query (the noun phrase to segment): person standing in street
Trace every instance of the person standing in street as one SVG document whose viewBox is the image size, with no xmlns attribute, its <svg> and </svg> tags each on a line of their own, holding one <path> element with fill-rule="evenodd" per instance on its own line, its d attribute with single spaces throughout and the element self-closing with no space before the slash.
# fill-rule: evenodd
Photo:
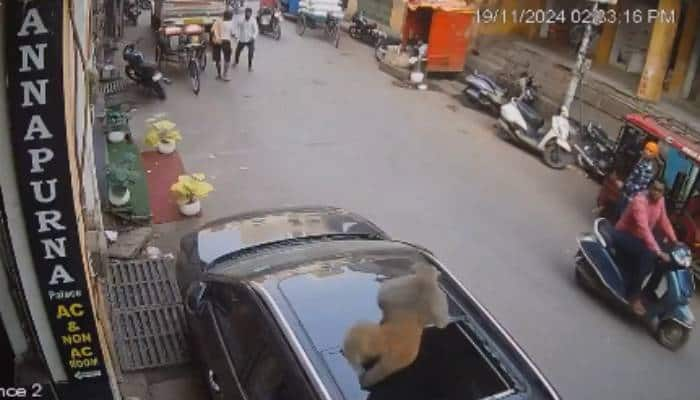
<svg viewBox="0 0 700 400">
<path fill-rule="evenodd" d="M 217 20 L 212 27 L 212 41 L 213 45 L 212 52 L 212 56 L 216 66 L 217 72 L 217 79 L 222 79 L 225 81 L 230 81 L 229 70 L 231 62 L 232 48 L 231 40 L 234 37 L 233 12 L 227 8 L 223 15 L 223 20 Z M 221 60 L 222 52 L 223 53 L 224 63 L 223 74 L 222 76 Z"/>
<path fill-rule="evenodd" d="M 257 24 L 254 18 L 252 18 L 252 8 L 245 8 L 244 19 L 238 22 L 236 31 L 238 38 L 238 42 L 235 53 L 235 65 L 238 65 L 241 51 L 242 52 L 243 48 L 247 47 L 248 53 L 248 70 L 252 72 L 252 65 L 255 47 L 255 40 L 257 37 L 259 32 Z"/>
</svg>

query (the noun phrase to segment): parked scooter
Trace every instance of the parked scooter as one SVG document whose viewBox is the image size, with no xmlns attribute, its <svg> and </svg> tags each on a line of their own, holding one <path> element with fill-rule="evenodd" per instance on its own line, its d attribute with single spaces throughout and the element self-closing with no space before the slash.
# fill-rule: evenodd
<svg viewBox="0 0 700 400">
<path fill-rule="evenodd" d="M 466 77 L 466 86 L 463 92 L 468 103 L 486 111 L 495 117 L 499 115 L 501 107 L 506 103 L 508 90 L 499 85 L 491 78 L 476 71 Z M 524 102 L 531 105 L 534 101 L 536 97 L 536 88 L 531 76 L 525 74 L 519 78 L 517 83 L 520 91 L 519 98 Z"/>
<path fill-rule="evenodd" d="M 552 116 L 550 129 L 546 129 L 544 120 L 537 111 L 520 98 L 513 98 L 501 107 L 498 130 L 504 139 L 520 143 L 542 154 L 545 164 L 555 169 L 563 169 L 572 162 L 574 156 L 569 140 L 570 132 L 569 115 L 567 107 L 561 107 L 560 114 Z"/>
<path fill-rule="evenodd" d="M 281 24 L 282 14 L 280 10 L 276 8 L 264 7 L 258 12 L 257 21 L 259 27 L 260 33 L 270 35 L 276 40 L 280 40 L 282 35 Z"/>
<path fill-rule="evenodd" d="M 387 38 L 388 34 L 378 28 L 376 23 L 368 21 L 363 11 L 361 10 L 353 15 L 349 29 L 349 34 L 352 38 L 376 47 L 382 40 Z"/>
<path fill-rule="evenodd" d="M 663 268 L 663 275 L 656 287 L 649 287 L 651 278 L 642 291 L 647 312 L 642 318 L 654 332 L 658 342 L 663 346 L 674 351 L 682 347 L 687 341 L 696 319 L 688 305 L 695 289 L 691 270 L 692 256 L 690 249 L 684 244 L 680 244 L 669 250 L 671 262 L 665 265 L 657 265 L 657 268 Z M 583 235 L 578 238 L 579 251 L 576 256 L 576 279 L 582 286 L 592 289 L 630 312 L 632 308 L 626 299 L 628 282 L 623 268 L 619 268 L 624 262 L 611 246 L 614 227 L 608 220 L 601 218 L 595 221 L 593 233 Z"/>
<path fill-rule="evenodd" d="M 157 65 L 150 63 L 146 63 L 142 52 L 136 49 L 137 42 L 126 45 L 123 50 L 123 59 L 128 63 L 125 67 L 125 75 L 143 87 L 152 90 L 159 99 L 163 100 L 167 97 L 161 81 L 165 81 L 162 73 L 158 70 Z"/>
<path fill-rule="evenodd" d="M 589 122 L 578 134 L 574 144 L 574 148 L 577 153 L 577 163 L 581 169 L 587 172 L 594 178 L 599 181 L 606 177 L 612 170 L 614 163 L 614 143 L 607 135 L 600 126 Z"/>
</svg>

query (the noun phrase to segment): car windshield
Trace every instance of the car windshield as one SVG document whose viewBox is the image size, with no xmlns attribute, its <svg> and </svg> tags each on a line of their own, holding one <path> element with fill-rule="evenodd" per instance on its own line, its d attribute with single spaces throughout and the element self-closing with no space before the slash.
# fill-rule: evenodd
<svg viewBox="0 0 700 400">
<path fill-rule="evenodd" d="M 362 321 L 379 322 L 382 318 L 382 313 L 377 303 L 378 288 L 383 280 L 411 273 L 415 260 L 389 258 L 380 260 L 364 260 L 360 263 L 336 265 L 327 262 L 310 265 L 307 270 L 313 272 L 289 276 L 278 282 L 278 288 L 299 323 L 299 331 L 295 334 L 306 337 L 317 355 L 311 359 L 317 369 L 326 370 L 346 399 L 360 400 L 381 398 L 402 399 L 460 399 L 483 398 L 508 390 L 509 386 L 503 374 L 491 362 L 469 332 L 468 318 L 452 297 L 448 295 L 450 323 L 444 330 L 429 325 L 424 329 L 418 357 L 410 366 L 393 374 L 368 391 L 362 389 L 359 382 L 358 375 L 342 354 L 341 348 L 346 332 L 356 323 Z"/>
</svg>

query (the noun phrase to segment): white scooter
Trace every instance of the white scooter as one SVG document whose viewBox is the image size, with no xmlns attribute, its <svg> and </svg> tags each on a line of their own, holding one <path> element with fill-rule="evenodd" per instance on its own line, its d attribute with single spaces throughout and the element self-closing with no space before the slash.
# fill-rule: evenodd
<svg viewBox="0 0 700 400">
<path fill-rule="evenodd" d="M 550 127 L 547 131 L 543 118 L 529 105 L 520 98 L 512 98 L 509 102 L 501 106 L 499 122 L 499 132 L 504 139 L 521 143 L 541 153 L 545 164 L 555 169 L 562 169 L 574 161 L 575 157 L 572 147 L 569 142 L 570 128 L 568 111 L 567 107 L 562 107 L 559 115 L 553 115 Z"/>
</svg>

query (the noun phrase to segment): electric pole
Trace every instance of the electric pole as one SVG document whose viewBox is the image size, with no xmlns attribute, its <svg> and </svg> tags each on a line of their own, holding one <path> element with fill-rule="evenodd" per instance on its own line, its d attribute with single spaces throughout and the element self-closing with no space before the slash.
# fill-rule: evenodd
<svg viewBox="0 0 700 400">
<path fill-rule="evenodd" d="M 587 70 L 590 69 L 591 60 L 587 58 L 588 50 L 592 40 L 594 26 L 599 18 L 594 17 L 590 19 L 589 23 L 586 26 L 584 34 L 580 45 L 578 49 L 576 64 L 573 71 L 573 76 L 570 82 L 562 105 L 569 110 L 575 97 L 576 92 Z M 591 10 L 592 15 L 597 16 L 600 4 L 616 5 L 617 0 L 588 0 L 593 2 Z"/>
</svg>

